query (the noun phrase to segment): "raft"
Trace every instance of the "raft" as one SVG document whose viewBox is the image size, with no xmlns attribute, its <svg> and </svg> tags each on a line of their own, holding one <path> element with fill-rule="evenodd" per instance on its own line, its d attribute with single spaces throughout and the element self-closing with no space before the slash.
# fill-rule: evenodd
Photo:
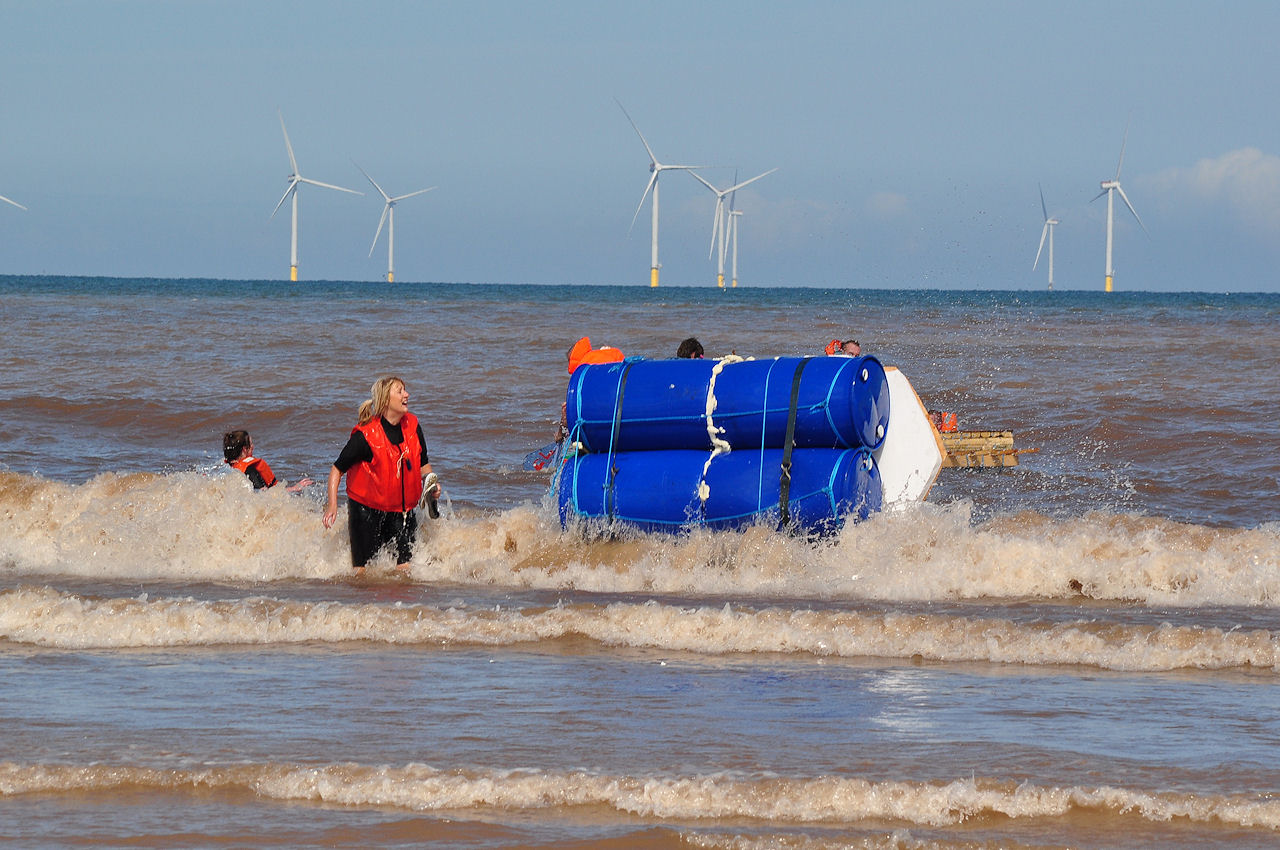
<svg viewBox="0 0 1280 850">
<path fill-rule="evenodd" d="M 678 531 L 696 527 L 726 530 L 759 523 L 804 533 L 829 534 L 839 529 L 848 518 L 863 519 L 884 506 L 884 492 L 876 455 L 890 431 L 890 390 L 884 367 L 873 357 L 785 357 L 763 360 L 646 360 L 632 357 L 619 363 L 584 365 L 573 372 L 566 393 L 567 446 L 554 484 L 562 525 L 581 519 L 605 520 L 647 531 Z"/>
</svg>

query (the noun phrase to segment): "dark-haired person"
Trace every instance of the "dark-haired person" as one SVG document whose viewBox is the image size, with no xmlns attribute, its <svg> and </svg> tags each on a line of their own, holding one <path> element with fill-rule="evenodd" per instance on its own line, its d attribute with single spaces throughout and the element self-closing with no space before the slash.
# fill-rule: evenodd
<svg viewBox="0 0 1280 850">
<path fill-rule="evenodd" d="M 253 444 L 249 433 L 243 429 L 224 433 L 223 442 L 224 462 L 247 475 L 255 490 L 267 489 L 276 485 L 278 481 L 270 467 L 265 460 L 253 456 Z M 303 477 L 298 483 L 285 487 L 288 491 L 295 492 L 313 483 L 311 479 Z"/>
<path fill-rule="evenodd" d="M 676 358 L 691 359 L 702 359 L 704 356 L 704 348 L 696 338 L 691 337 L 682 341 L 679 346 L 676 353 Z"/>
</svg>

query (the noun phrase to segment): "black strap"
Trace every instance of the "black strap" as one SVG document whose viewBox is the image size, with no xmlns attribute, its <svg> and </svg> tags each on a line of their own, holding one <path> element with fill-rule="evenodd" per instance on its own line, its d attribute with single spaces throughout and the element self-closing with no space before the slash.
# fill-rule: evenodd
<svg viewBox="0 0 1280 850">
<path fill-rule="evenodd" d="M 789 505 L 789 492 L 791 481 L 791 457 L 794 446 L 794 438 L 798 407 L 798 398 L 802 373 L 810 358 L 802 358 L 795 369 L 791 390 L 787 426 L 784 441 L 780 473 L 780 485 L 779 504 L 782 528 L 786 527 L 790 522 Z"/>
<path fill-rule="evenodd" d="M 622 417 L 623 401 L 628 374 L 634 361 L 624 362 L 623 370 L 619 382 L 617 401 L 612 426 L 609 447 L 609 473 L 605 498 L 605 509 L 606 515 L 611 521 L 614 517 L 614 484 L 618 469 L 614 462 L 615 446 L 619 435 Z"/>
</svg>

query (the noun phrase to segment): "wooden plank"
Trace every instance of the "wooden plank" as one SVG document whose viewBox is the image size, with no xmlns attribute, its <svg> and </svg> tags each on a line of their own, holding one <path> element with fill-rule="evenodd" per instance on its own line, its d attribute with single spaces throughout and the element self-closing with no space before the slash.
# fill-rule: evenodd
<svg viewBox="0 0 1280 850">
<path fill-rule="evenodd" d="M 1015 449 L 1014 436 L 1011 430 L 996 431 L 961 431 L 941 433 L 940 437 L 946 454 L 942 468 L 981 468 L 1010 467 L 1018 465 L 1018 454 L 1031 454 L 1039 449 Z"/>
</svg>

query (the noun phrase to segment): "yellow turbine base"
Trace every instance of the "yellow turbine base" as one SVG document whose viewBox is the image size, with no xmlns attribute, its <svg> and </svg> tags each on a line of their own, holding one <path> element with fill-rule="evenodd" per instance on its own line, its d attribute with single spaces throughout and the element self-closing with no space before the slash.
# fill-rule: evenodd
<svg viewBox="0 0 1280 850">
<path fill-rule="evenodd" d="M 291 282 L 297 282 L 298 278 L 297 266 L 291 266 L 290 271 L 290 278 Z"/>
<path fill-rule="evenodd" d="M 1113 280 L 1112 276 L 1108 275 L 1105 279 L 1105 292 L 1109 293 L 1113 291 Z"/>
<path fill-rule="evenodd" d="M 389 271 L 387 274 L 387 282 L 390 283 L 394 282 L 394 277 L 393 272 Z"/>
<path fill-rule="evenodd" d="M 720 289 L 725 287 L 724 277 L 721 273 L 717 277 L 717 284 Z"/>
<path fill-rule="evenodd" d="M 733 278 L 731 284 L 731 288 L 736 288 L 738 284 L 736 278 Z"/>
<path fill-rule="evenodd" d="M 659 272 L 657 268 L 651 268 L 651 276 L 650 287 L 659 287 Z"/>
</svg>

